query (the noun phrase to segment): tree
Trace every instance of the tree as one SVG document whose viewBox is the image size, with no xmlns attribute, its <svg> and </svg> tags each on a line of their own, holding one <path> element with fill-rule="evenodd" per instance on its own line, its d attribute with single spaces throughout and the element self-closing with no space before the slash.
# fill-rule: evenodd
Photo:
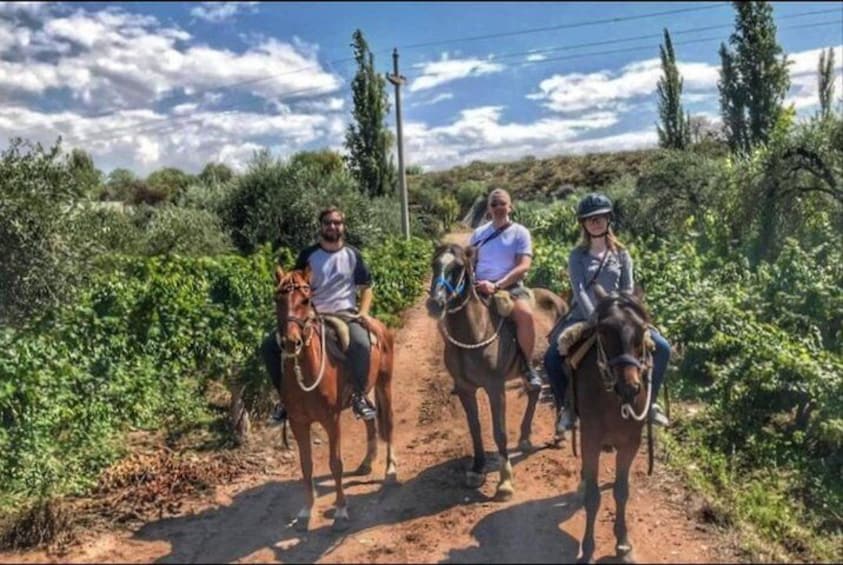
<svg viewBox="0 0 843 565">
<path fill-rule="evenodd" d="M 87 152 L 79 148 L 75 148 L 67 155 L 67 164 L 70 172 L 76 180 L 77 184 L 86 195 L 94 195 L 99 191 L 102 181 L 102 172 L 95 167 L 92 156 Z"/>
<path fill-rule="evenodd" d="M 818 67 L 818 86 L 820 105 L 820 115 L 825 118 L 831 113 L 832 104 L 834 93 L 834 49 L 829 47 L 827 57 L 825 50 L 821 51 Z"/>
<path fill-rule="evenodd" d="M 193 180 L 192 176 L 176 168 L 170 167 L 166 167 L 155 171 L 148 176 L 146 180 L 146 184 L 152 193 L 156 193 L 161 196 L 155 200 L 168 200 L 172 201 L 185 192 Z"/>
<path fill-rule="evenodd" d="M 744 93 L 739 83 L 739 79 L 733 56 L 724 44 L 721 44 L 719 52 L 721 60 L 720 78 L 718 82 L 720 97 L 721 116 L 723 121 L 723 128 L 731 151 L 735 152 L 746 149 L 746 126 Z"/>
<path fill-rule="evenodd" d="M 395 189 L 397 175 L 391 154 L 392 138 L 384 123 L 389 107 L 384 78 L 374 70 L 374 58 L 362 33 L 358 28 L 353 35 L 354 57 L 359 68 L 352 82 L 352 88 L 354 108 L 352 112 L 353 122 L 349 125 L 346 135 L 347 161 L 350 172 L 358 182 L 363 192 L 373 196 L 392 194 Z"/>
<path fill-rule="evenodd" d="M 226 165 L 222 163 L 207 163 L 206 165 L 198 176 L 199 179 L 203 184 L 208 185 L 230 182 L 234 175 L 233 171 Z"/>
<path fill-rule="evenodd" d="M 129 201 L 132 195 L 132 186 L 137 181 L 137 177 L 131 170 L 123 168 L 116 168 L 107 175 L 104 189 L 100 195 L 100 200 L 113 200 L 126 202 Z"/>
<path fill-rule="evenodd" d="M 753 146 L 766 143 L 782 111 L 783 102 L 790 86 L 787 67 L 788 61 L 776 39 L 776 29 L 770 3 L 761 1 L 739 1 L 733 3 L 737 11 L 735 29 L 729 40 L 734 52 L 721 45 L 721 79 L 719 83 L 721 98 L 721 111 L 729 138 L 730 147 L 736 150 L 747 151 Z"/>
<path fill-rule="evenodd" d="M 16 137 L 0 154 L 0 275 L 0 325 L 23 324 L 50 308 L 71 301 L 76 283 L 85 276 L 88 258 L 95 254 L 86 240 L 87 228 L 76 221 L 79 201 L 83 199 L 85 188 L 79 183 L 78 170 L 72 170 L 70 159 L 61 159 L 61 149 L 58 143 L 48 149 Z"/>
<path fill-rule="evenodd" d="M 684 115 L 681 103 L 683 80 L 676 65 L 675 54 L 668 30 L 664 29 L 665 44 L 660 47 L 661 65 L 663 74 L 657 85 L 659 113 L 662 125 L 657 127 L 660 147 L 683 150 L 690 144 L 690 137 L 689 116 Z"/>
</svg>

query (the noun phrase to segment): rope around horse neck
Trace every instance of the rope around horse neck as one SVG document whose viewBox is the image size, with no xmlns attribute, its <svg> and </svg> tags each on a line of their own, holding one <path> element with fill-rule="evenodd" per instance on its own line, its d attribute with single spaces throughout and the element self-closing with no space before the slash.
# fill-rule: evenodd
<svg viewBox="0 0 843 565">
<path fill-rule="evenodd" d="M 310 392 L 316 389 L 320 384 L 324 375 L 326 360 L 326 335 L 324 318 L 319 316 L 321 332 L 321 359 L 319 373 L 314 383 L 311 386 L 305 385 L 303 376 L 300 365 L 300 357 L 303 347 L 298 349 L 293 354 L 288 354 L 282 351 L 282 358 L 294 358 L 294 370 L 298 384 L 302 391 L 306 392 Z"/>
<path fill-rule="evenodd" d="M 505 318 L 501 316 L 497 327 L 493 335 L 487 339 L 475 344 L 466 344 L 455 339 L 448 333 L 444 320 L 440 320 L 440 325 L 441 323 L 443 333 L 450 343 L 458 347 L 465 349 L 475 349 L 487 346 L 499 337 L 499 333 L 505 320 Z"/>
<path fill-rule="evenodd" d="M 640 415 L 636 414 L 633 407 L 630 403 L 624 403 L 621 407 L 621 415 L 623 419 L 627 419 L 631 416 L 635 421 L 641 421 L 646 417 L 649 412 L 651 405 L 652 381 L 652 374 L 653 368 L 651 364 L 646 379 L 647 392 L 645 406 Z"/>
</svg>

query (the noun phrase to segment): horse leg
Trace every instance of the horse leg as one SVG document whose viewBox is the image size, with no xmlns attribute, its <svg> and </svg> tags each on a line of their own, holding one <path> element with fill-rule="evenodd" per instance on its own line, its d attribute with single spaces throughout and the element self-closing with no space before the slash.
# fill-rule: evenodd
<svg viewBox="0 0 843 565">
<path fill-rule="evenodd" d="M 392 407 L 391 385 L 392 369 L 392 350 L 384 354 L 389 357 L 385 362 L 385 368 L 379 375 L 375 387 L 375 395 L 378 423 L 378 428 L 381 440 L 387 443 L 387 455 L 385 477 L 385 483 L 397 483 L 397 460 L 395 456 L 393 445 L 393 429 L 394 419 Z"/>
<path fill-rule="evenodd" d="M 465 411 L 472 439 L 474 452 L 474 458 L 471 470 L 466 472 L 466 485 L 470 488 L 477 488 L 485 482 L 485 455 L 483 447 L 476 394 L 476 390 L 468 391 L 459 387 L 458 395 Z"/>
<path fill-rule="evenodd" d="M 595 549 L 594 530 L 595 520 L 600 504 L 600 494 L 598 484 L 599 459 L 601 448 L 601 440 L 592 434 L 582 433 L 582 469 L 581 476 L 584 483 L 585 491 L 586 526 L 581 545 L 581 556 L 577 562 L 582 563 L 592 563 Z"/>
<path fill-rule="evenodd" d="M 311 426 L 310 422 L 304 422 L 291 421 L 291 427 L 298 446 L 300 463 L 306 499 L 305 504 L 301 509 L 296 517 L 295 524 L 296 529 L 301 532 L 307 531 L 315 498 L 315 490 L 313 480 L 313 469 L 311 441 Z"/>
<path fill-rule="evenodd" d="M 528 392 L 528 403 L 522 420 L 518 448 L 523 453 L 529 453 L 534 449 L 530 439 L 532 423 L 539 397 L 540 391 Z"/>
<path fill-rule="evenodd" d="M 624 563 L 633 563 L 632 547 L 628 539 L 628 534 L 626 522 L 626 506 L 629 495 L 629 472 L 636 453 L 638 449 L 638 445 L 619 447 L 616 454 L 616 477 L 613 491 L 616 504 L 616 516 L 614 530 L 617 542 L 616 549 L 616 556 Z"/>
<path fill-rule="evenodd" d="M 334 479 L 336 492 L 335 511 L 334 521 L 332 527 L 333 531 L 343 531 L 347 529 L 349 525 L 349 518 L 346 499 L 344 493 L 342 481 L 343 473 L 343 466 L 341 452 L 341 432 L 339 419 L 340 415 L 336 414 L 328 421 L 327 430 L 329 441 L 329 462 L 332 475 Z"/>
<path fill-rule="evenodd" d="M 508 457 L 506 427 L 506 403 L 505 390 L 502 386 L 491 391 L 487 390 L 490 401 L 494 437 L 501 460 L 500 471 L 500 480 L 497 490 L 497 497 L 502 500 L 507 500 L 511 498 L 514 492 L 512 467 Z"/>
<path fill-rule="evenodd" d="M 372 463 L 377 455 L 377 442 L 376 429 L 374 420 L 365 420 L 367 441 L 367 449 L 364 459 L 353 473 L 355 475 L 369 475 L 372 470 Z"/>
</svg>

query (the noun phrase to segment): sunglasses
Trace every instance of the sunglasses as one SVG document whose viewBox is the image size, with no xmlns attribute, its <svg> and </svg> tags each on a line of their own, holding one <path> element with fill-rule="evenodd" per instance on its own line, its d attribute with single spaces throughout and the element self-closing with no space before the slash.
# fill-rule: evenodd
<svg viewBox="0 0 843 565">
<path fill-rule="evenodd" d="M 327 220 L 322 222 L 322 225 L 327 226 L 333 225 L 337 225 L 338 226 L 343 225 L 344 222 L 341 220 Z"/>
<path fill-rule="evenodd" d="M 490 207 L 495 208 L 500 206 L 504 206 L 508 204 L 507 202 L 498 201 L 494 201 L 490 203 Z"/>
</svg>

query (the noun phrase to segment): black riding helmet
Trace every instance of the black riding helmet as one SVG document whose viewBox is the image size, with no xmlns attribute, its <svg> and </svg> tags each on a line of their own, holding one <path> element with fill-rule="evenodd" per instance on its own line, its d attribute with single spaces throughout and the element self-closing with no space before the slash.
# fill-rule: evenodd
<svg viewBox="0 0 843 565">
<path fill-rule="evenodd" d="M 612 202 L 608 197 L 601 193 L 590 193 L 580 200 L 577 209 L 577 214 L 578 220 L 582 220 L 586 218 L 598 215 L 609 214 L 611 219 L 613 212 L 613 206 Z"/>
</svg>

